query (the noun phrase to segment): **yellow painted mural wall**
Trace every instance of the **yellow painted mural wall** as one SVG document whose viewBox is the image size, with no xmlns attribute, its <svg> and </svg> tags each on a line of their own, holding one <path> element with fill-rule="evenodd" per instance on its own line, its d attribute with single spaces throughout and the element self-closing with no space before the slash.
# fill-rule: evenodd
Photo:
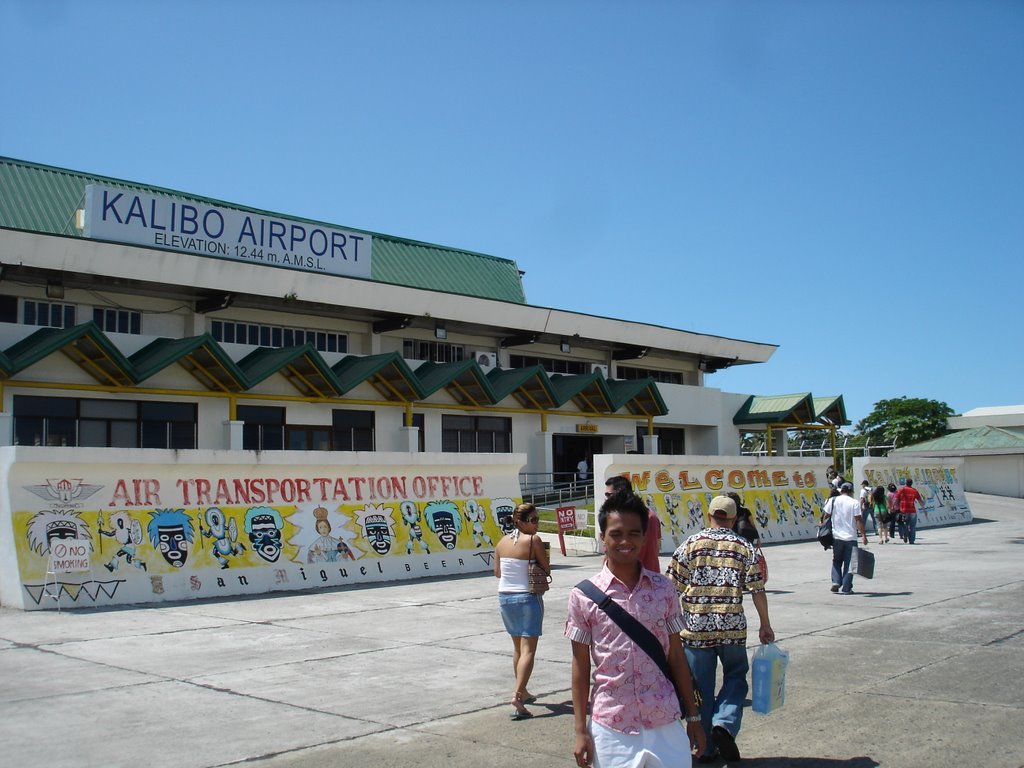
<svg viewBox="0 0 1024 768">
<path fill-rule="evenodd" d="M 232 451 L 134 451 L 103 449 L 0 447 L 0 468 L 6 478 L 0 500 L 0 600 L 5 606 L 29 609 L 55 607 L 57 594 L 63 607 L 99 606 L 227 596 L 417 578 L 491 570 L 494 543 L 511 527 L 511 512 L 521 499 L 518 477 L 523 455 L 342 453 L 260 454 Z M 87 550 L 87 566 L 63 555 L 76 551 L 73 542 Z"/>
</svg>

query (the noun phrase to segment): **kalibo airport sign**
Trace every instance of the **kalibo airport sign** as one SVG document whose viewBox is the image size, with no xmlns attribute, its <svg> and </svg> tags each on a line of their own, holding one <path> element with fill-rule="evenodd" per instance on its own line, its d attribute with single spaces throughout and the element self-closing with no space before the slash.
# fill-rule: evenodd
<svg viewBox="0 0 1024 768">
<path fill-rule="evenodd" d="M 91 184 L 86 187 L 83 233 L 85 237 L 177 251 L 206 256 L 348 277 L 370 278 L 371 272 L 372 237 L 367 234 L 332 228 L 313 223 L 282 219 L 267 215 L 106 185 Z"/>
</svg>

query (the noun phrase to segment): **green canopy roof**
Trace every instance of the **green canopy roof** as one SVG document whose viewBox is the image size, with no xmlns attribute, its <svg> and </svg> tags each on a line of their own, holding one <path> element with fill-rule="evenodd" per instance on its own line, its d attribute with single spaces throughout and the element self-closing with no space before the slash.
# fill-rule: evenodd
<svg viewBox="0 0 1024 768">
<path fill-rule="evenodd" d="M 751 395 L 733 417 L 734 425 L 770 424 L 791 425 L 831 425 L 840 426 L 848 423 L 842 396 L 836 396 L 815 398 L 809 392 L 770 396 Z"/>
<path fill-rule="evenodd" d="M 615 413 L 623 408 L 638 416 L 665 415 L 668 410 L 653 379 L 607 381 L 601 373 L 574 375 L 550 375 L 539 366 L 510 370 L 495 369 L 485 373 L 475 359 L 451 363 L 422 363 L 414 372 L 397 352 L 366 356 L 348 355 L 331 367 L 311 344 L 278 348 L 258 347 L 236 364 L 220 344 L 207 334 L 180 339 L 158 338 L 126 358 L 95 323 L 89 322 L 67 329 L 41 328 L 0 353 L 0 377 L 9 379 L 49 355 L 60 351 L 102 384 L 128 388 L 150 379 L 172 365 L 182 366 L 209 392 L 245 393 L 275 374 L 280 374 L 302 395 L 311 399 L 337 399 L 365 382 L 371 385 L 387 402 L 416 403 L 443 389 L 457 404 L 472 407 L 494 406 L 513 396 L 522 407 L 533 410 L 554 410 L 571 402 L 580 411 L 591 414 Z"/>
<path fill-rule="evenodd" d="M 250 385 L 240 369 L 209 334 L 178 339 L 161 338 L 155 340 L 128 358 L 135 371 L 136 380 L 141 382 L 155 375 L 173 363 L 178 363 L 208 389 L 229 392 L 239 392 L 248 389 Z"/>
</svg>

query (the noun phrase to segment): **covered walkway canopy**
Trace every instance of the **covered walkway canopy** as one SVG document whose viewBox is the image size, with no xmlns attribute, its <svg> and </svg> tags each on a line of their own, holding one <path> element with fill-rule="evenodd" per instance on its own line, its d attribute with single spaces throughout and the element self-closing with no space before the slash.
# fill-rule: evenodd
<svg viewBox="0 0 1024 768">
<path fill-rule="evenodd" d="M 836 428 L 850 424 L 846 414 L 842 396 L 814 397 L 810 392 L 781 395 L 751 395 L 733 417 L 733 423 L 746 431 L 766 433 L 767 453 L 772 454 L 772 435 L 774 430 L 829 430 L 833 457 L 835 460 Z"/>
</svg>

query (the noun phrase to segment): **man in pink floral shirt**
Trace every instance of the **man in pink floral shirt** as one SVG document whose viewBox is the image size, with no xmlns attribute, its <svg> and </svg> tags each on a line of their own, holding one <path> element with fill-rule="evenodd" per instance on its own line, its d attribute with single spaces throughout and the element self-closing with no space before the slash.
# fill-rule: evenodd
<svg viewBox="0 0 1024 768">
<path fill-rule="evenodd" d="M 572 690 L 575 724 L 574 754 L 578 765 L 599 768 L 668 768 L 688 764 L 691 751 L 704 751 L 705 739 L 694 698 L 691 678 L 678 633 L 684 625 L 674 584 L 664 576 L 642 568 L 639 558 L 647 525 L 647 511 L 642 501 L 631 492 L 609 496 L 597 516 L 606 557 L 602 571 L 590 580 L 655 635 L 665 653 L 673 675 L 671 682 L 652 659 L 593 601 L 576 588 L 570 594 L 565 634 L 573 643 Z M 686 729 L 680 724 L 680 700 L 686 705 Z M 592 705 L 589 726 L 587 719 L 587 704 Z"/>
</svg>

